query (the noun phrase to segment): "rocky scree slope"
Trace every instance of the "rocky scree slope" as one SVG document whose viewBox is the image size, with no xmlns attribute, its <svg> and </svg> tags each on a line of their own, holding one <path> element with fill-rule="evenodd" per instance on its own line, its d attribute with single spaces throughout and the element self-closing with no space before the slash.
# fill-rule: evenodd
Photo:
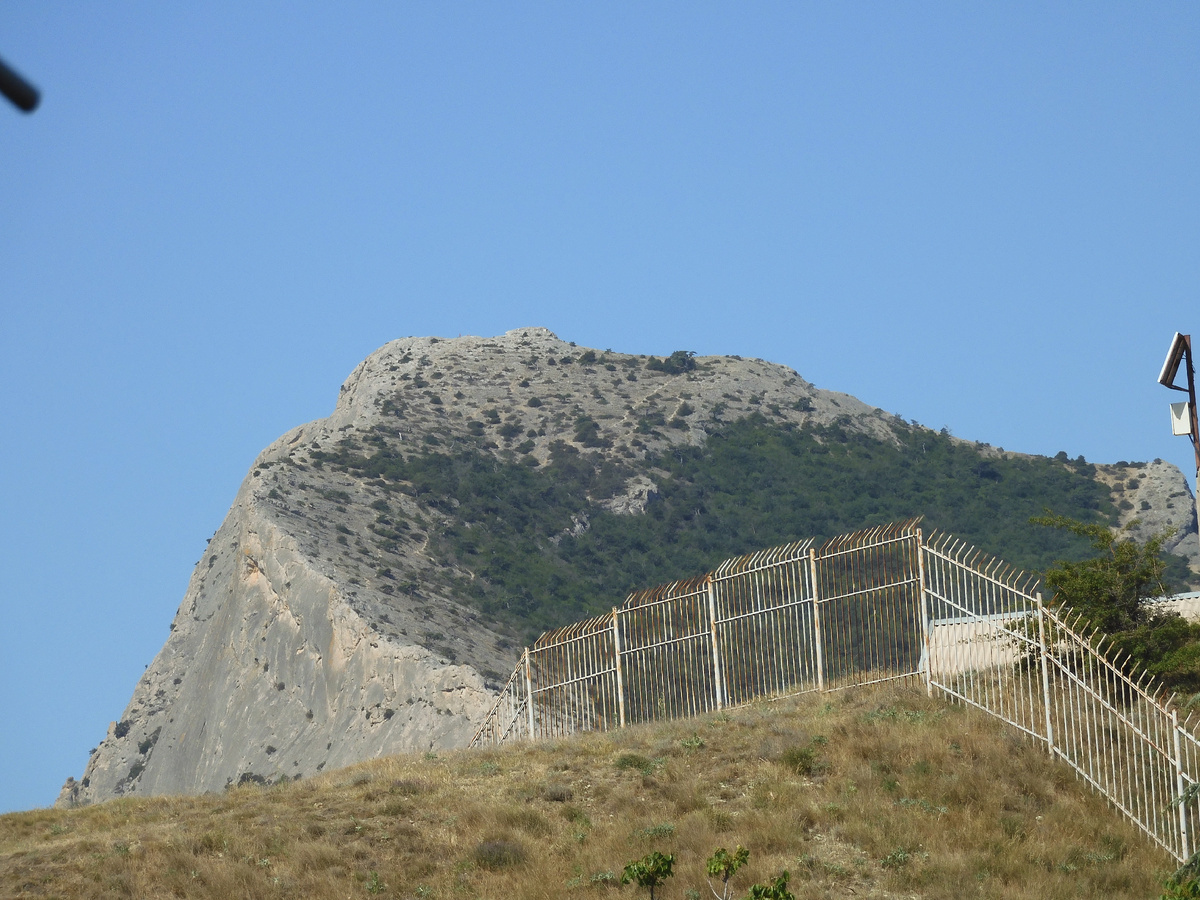
<svg viewBox="0 0 1200 900">
<path fill-rule="evenodd" d="M 664 454 L 683 454 L 728 424 L 752 419 L 784 428 L 832 428 L 883 445 L 898 444 L 911 426 L 846 394 L 818 390 L 790 369 L 759 360 L 677 354 L 661 359 L 578 348 L 542 328 L 521 328 L 495 338 L 406 338 L 390 342 L 358 366 L 343 385 L 333 415 L 290 431 L 260 454 L 192 578 L 165 645 L 138 684 L 128 707 L 94 751 L 80 780 L 69 779 L 58 801 L 66 806 L 128 794 L 198 793 L 245 781 L 298 777 L 381 754 L 431 750 L 465 743 L 513 664 L 525 634 L 506 611 L 473 595 L 489 576 L 467 552 L 446 553 L 447 534 L 461 551 L 486 527 L 457 513 L 481 498 L 429 491 L 417 476 L 441 459 L 493 460 L 498 479 L 519 471 L 579 474 L 577 495 L 543 545 L 573 540 L 590 529 L 589 515 L 646 516 L 659 498 Z M 1154 527 L 1172 527 L 1183 549 L 1197 544 L 1189 492 L 1178 469 L 1158 462 L 1093 468 L 1125 520 L 1138 513 Z M 976 445 L 980 457 L 1012 458 L 999 449 Z M 563 607 L 555 624 L 571 622 L 583 611 Z"/>
</svg>

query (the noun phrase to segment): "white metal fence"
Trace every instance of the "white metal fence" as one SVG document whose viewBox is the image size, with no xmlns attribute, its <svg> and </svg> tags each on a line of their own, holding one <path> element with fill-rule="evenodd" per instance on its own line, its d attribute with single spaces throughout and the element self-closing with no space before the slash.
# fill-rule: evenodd
<svg viewBox="0 0 1200 900">
<path fill-rule="evenodd" d="M 1188 832 L 1200 818 L 1198 801 L 1181 799 L 1200 776 L 1200 744 L 1190 720 L 1180 722 L 1174 697 L 1160 697 L 1145 677 L 1128 677 L 1118 659 L 1108 660 L 1102 640 L 1043 605 L 1036 580 L 946 534 L 923 538 L 917 519 L 839 536 L 819 546 L 807 540 L 729 560 L 708 575 L 636 592 L 612 612 L 544 634 L 525 653 L 472 742 L 472 746 L 622 727 L 634 723 L 693 715 L 759 699 L 901 679 L 920 680 L 931 697 L 937 693 L 989 712 L 1043 744 L 1180 863 L 1190 858 L 1195 842 Z"/>
</svg>

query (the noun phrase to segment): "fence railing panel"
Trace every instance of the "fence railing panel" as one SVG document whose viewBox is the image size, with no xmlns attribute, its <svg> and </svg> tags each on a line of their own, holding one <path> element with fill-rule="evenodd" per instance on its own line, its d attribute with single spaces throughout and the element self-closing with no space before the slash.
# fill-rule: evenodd
<svg viewBox="0 0 1200 900">
<path fill-rule="evenodd" d="M 1186 721 L 1175 730 L 1179 740 L 1177 796 L 1183 801 L 1178 803 L 1178 815 L 1180 819 L 1182 833 L 1186 834 L 1188 839 L 1183 842 L 1181 859 L 1200 850 L 1200 842 L 1197 838 L 1197 831 L 1200 824 L 1200 794 L 1193 794 L 1190 798 L 1184 799 L 1200 780 L 1200 740 L 1195 736 L 1190 721 Z"/>
<path fill-rule="evenodd" d="M 878 529 L 859 542 L 849 543 L 837 538 L 816 552 L 817 596 L 826 679 L 833 684 L 841 682 L 862 683 L 864 673 L 871 673 L 870 680 L 906 677 L 920 673 L 923 645 L 917 535 L 910 529 Z"/>
<path fill-rule="evenodd" d="M 707 583 L 701 578 L 631 595 L 616 614 L 621 623 L 623 643 L 622 657 L 627 721 L 632 723 L 694 715 L 717 708 Z"/>
<path fill-rule="evenodd" d="M 1034 737 L 1045 739 L 1045 713 L 1038 685 L 1032 678 L 1040 661 L 1036 619 L 1030 617 L 1036 605 L 1023 579 L 1009 580 L 1003 564 L 948 536 L 932 538 L 925 548 L 926 599 L 930 618 L 930 647 L 927 662 L 931 683 L 955 698 L 993 714 Z"/>
<path fill-rule="evenodd" d="M 1045 613 L 1052 637 L 1049 659 L 1051 708 L 1054 737 L 1052 751 L 1138 825 L 1152 839 L 1179 859 L 1186 858 L 1177 807 L 1171 802 L 1178 796 L 1175 745 L 1177 727 L 1169 709 L 1143 690 L 1095 650 L 1094 638 L 1079 632 L 1053 612 Z"/>
<path fill-rule="evenodd" d="M 500 693 L 495 703 L 475 735 L 472 744 L 498 744 L 530 737 L 524 674 L 522 668 L 518 666 Z"/>
<path fill-rule="evenodd" d="M 533 702 L 533 737 L 555 736 L 590 730 L 604 730 L 617 726 L 616 663 L 610 616 L 601 616 L 577 624 L 552 635 L 543 636 L 529 651 L 530 685 Z"/>
<path fill-rule="evenodd" d="M 817 689 L 812 585 L 808 551 L 811 541 L 780 548 L 769 557 L 747 559 L 745 566 L 725 566 L 712 576 L 716 613 L 715 628 L 721 656 L 724 692 L 730 705 L 738 705 L 766 695 L 798 692 Z"/>
<path fill-rule="evenodd" d="M 1036 580 L 946 534 L 923 539 L 915 520 L 843 535 L 816 548 L 811 539 L 728 560 L 709 575 L 632 594 L 611 613 L 545 634 L 524 654 L 471 743 L 476 745 L 613 728 L 632 723 L 693 715 L 766 697 L 923 676 L 927 691 L 985 710 L 1044 745 L 1176 860 L 1187 860 L 1197 845 L 1193 831 L 1200 820 L 1200 741 L 1190 720 L 1180 724 L 1175 707 L 1108 657 L 1095 637 L 1043 605 Z"/>
</svg>

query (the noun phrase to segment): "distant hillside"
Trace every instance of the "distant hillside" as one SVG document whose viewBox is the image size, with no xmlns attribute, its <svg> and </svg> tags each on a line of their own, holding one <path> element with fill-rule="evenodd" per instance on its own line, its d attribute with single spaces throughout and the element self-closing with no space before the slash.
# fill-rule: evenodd
<svg viewBox="0 0 1200 900">
<path fill-rule="evenodd" d="M 618 887 L 623 865 L 653 851 L 675 855 L 675 874 L 658 896 L 666 898 L 709 896 L 703 862 L 718 848 L 747 847 L 751 860 L 731 881 L 735 898 L 787 871 L 796 897 L 956 900 L 965 897 L 1147 899 L 1173 866 L 1167 857 L 1043 750 L 979 712 L 926 699 L 918 689 L 882 685 L 759 705 L 701 718 L 486 751 L 454 751 L 382 759 L 292 783 L 243 786 L 197 798 L 131 798 L 76 810 L 51 810 L 0 816 L 0 895 L 75 898 L 105 896 L 218 898 L 481 897 L 521 900 L 647 896 L 643 890 Z"/>
<path fill-rule="evenodd" d="M 1189 491 L 1179 471 L 1163 462 L 1094 466 L 1082 460 L 1019 455 L 921 428 L 845 395 L 817 389 L 787 367 L 734 357 L 696 357 L 680 349 L 652 358 L 576 347 L 539 328 L 524 328 L 493 338 L 411 338 L 394 341 L 370 356 L 347 378 L 332 416 L 295 429 L 263 451 L 198 565 L 165 646 L 134 691 L 130 705 L 92 755 L 83 779 L 67 783 L 62 802 L 85 802 L 119 794 L 209 791 L 248 776 L 306 775 L 383 753 L 452 747 L 468 739 L 523 644 L 541 631 L 617 605 L 630 590 L 705 571 L 726 557 L 808 536 L 820 538 L 884 521 L 917 515 L 1017 565 L 1033 569 L 1086 552 L 1069 534 L 1029 527 L 1028 518 L 1045 510 L 1115 523 L 1136 514 L 1172 530 L 1199 559 Z"/>
<path fill-rule="evenodd" d="M 927 528 L 945 530 L 995 552 L 1022 569 L 1041 571 L 1058 559 L 1084 556 L 1087 544 L 1067 533 L 1033 528 L 1028 520 L 1048 508 L 1079 519 L 1118 520 L 1108 487 L 1096 479 L 1094 465 L 998 453 L 897 421 L 886 439 L 854 428 L 852 421 L 798 425 L 756 412 L 732 422 L 706 420 L 704 444 L 674 446 L 630 458 L 608 448 L 584 449 L 561 440 L 551 444 L 545 464 L 501 457 L 478 447 L 410 453 L 381 441 L 362 443 L 347 437 L 335 453 L 314 452 L 314 462 L 420 502 L 445 517 L 428 539 L 434 556 L 453 564 L 445 584 L 500 626 L 516 627 L 528 641 L 541 631 L 606 610 L 635 589 L 712 569 L 724 558 L 808 536 L 822 538 L 915 515 L 925 516 Z M 622 494 L 630 483 L 645 491 L 645 511 L 630 517 Z M 391 514 L 383 509 L 375 529 Z M 1175 575 L 1188 577 L 1181 562 Z"/>
</svg>

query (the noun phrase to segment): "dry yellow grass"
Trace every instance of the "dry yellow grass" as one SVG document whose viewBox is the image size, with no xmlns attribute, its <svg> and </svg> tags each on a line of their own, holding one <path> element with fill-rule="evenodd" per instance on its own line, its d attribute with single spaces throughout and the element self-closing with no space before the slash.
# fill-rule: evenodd
<svg viewBox="0 0 1200 900">
<path fill-rule="evenodd" d="M 0 897 L 392 898 L 531 898 L 644 896 L 644 891 L 616 883 L 624 864 L 653 850 L 675 854 L 677 874 L 658 895 L 665 898 L 708 897 L 703 864 L 717 846 L 750 848 L 750 864 L 733 879 L 737 897 L 787 868 L 797 898 L 1152 897 L 1171 862 L 1046 754 L 981 714 L 935 701 L 906 686 L 882 686 L 769 703 L 696 719 L 511 748 L 382 759 L 292 784 L 239 788 L 220 795 L 121 800 L 75 810 L 41 810 L 0 816 Z"/>
</svg>

